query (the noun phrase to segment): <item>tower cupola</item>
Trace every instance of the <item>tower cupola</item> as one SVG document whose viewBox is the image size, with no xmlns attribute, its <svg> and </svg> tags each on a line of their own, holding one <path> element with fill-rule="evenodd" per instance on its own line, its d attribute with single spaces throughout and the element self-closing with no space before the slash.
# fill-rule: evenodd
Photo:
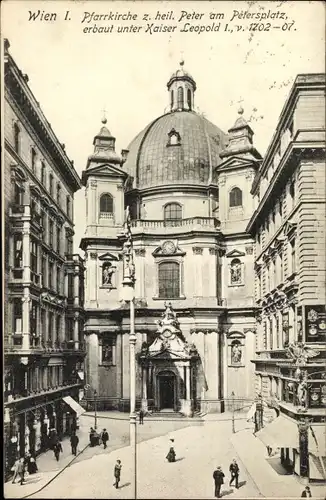
<svg viewBox="0 0 326 500">
<path fill-rule="evenodd" d="M 111 164 L 116 164 L 121 165 L 123 162 L 122 158 L 115 150 L 115 143 L 116 139 L 110 132 L 106 126 L 107 121 L 105 117 L 101 120 L 103 125 L 98 134 L 94 138 L 93 142 L 94 148 L 94 153 L 88 158 L 87 169 L 91 162 L 95 161 L 107 162 Z"/>
<path fill-rule="evenodd" d="M 184 70 L 184 63 L 183 59 L 180 63 L 180 68 L 172 75 L 167 84 L 168 89 L 170 97 L 170 111 L 192 111 L 194 108 L 194 93 L 196 89 L 196 83 L 191 75 Z"/>
</svg>

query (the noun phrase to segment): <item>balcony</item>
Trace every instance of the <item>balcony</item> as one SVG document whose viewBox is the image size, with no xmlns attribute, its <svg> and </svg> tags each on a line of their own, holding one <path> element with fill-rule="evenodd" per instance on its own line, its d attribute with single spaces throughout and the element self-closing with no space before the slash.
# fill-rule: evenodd
<svg viewBox="0 0 326 500">
<path fill-rule="evenodd" d="M 51 340 L 45 341 L 39 336 L 29 336 L 29 344 L 26 350 L 23 346 L 23 335 L 18 333 L 5 337 L 4 342 L 4 351 L 8 354 L 45 354 L 58 353 L 74 355 L 84 353 L 86 348 L 85 342 L 63 341 L 53 341 Z"/>
<path fill-rule="evenodd" d="M 155 232 L 168 234 L 178 232 L 185 232 L 197 230 L 202 231 L 218 231 L 220 227 L 220 222 L 215 217 L 193 217 L 189 218 L 176 220 L 155 220 L 139 219 L 131 221 L 131 225 L 134 233 L 141 232 Z"/>
<path fill-rule="evenodd" d="M 19 215 L 20 216 L 24 215 L 25 211 L 25 206 L 20 204 L 13 203 L 10 207 L 10 215 L 15 216 Z"/>
</svg>

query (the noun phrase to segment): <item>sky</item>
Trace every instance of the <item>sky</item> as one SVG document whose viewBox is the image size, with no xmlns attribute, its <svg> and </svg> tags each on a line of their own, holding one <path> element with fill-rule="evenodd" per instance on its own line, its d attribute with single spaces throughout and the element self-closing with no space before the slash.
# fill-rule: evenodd
<svg viewBox="0 0 326 500">
<path fill-rule="evenodd" d="M 132 140 L 148 123 L 168 110 L 169 102 L 166 83 L 183 58 L 185 70 L 196 80 L 195 108 L 225 132 L 235 123 L 240 102 L 246 118 L 255 132 L 254 141 L 258 150 L 264 154 L 270 142 L 283 106 L 297 73 L 325 72 L 325 4 L 321 1 L 199 1 L 166 2 L 148 1 L 78 1 L 50 0 L 39 2 L 24 0 L 4 0 L 2 4 L 2 35 L 10 40 L 10 52 L 21 70 L 29 75 L 29 85 L 58 138 L 66 147 L 66 151 L 80 176 L 85 167 L 87 158 L 93 151 L 92 140 L 100 128 L 104 110 L 106 110 L 107 126 L 116 138 L 116 150 L 126 149 Z M 85 231 L 85 194 L 82 190 L 75 194 L 75 252 Z M 138 16 L 135 20 L 111 20 L 115 14 Z M 105 33 L 84 32 L 85 28 L 93 30 L 94 26 L 113 30 Z M 129 29 L 132 24 L 138 32 L 118 33 L 118 25 Z M 152 32 L 155 25 L 159 30 L 162 25 L 175 30 L 168 32 Z M 53 14 L 46 19 L 45 13 Z M 100 15 L 109 17 L 99 19 Z"/>
</svg>

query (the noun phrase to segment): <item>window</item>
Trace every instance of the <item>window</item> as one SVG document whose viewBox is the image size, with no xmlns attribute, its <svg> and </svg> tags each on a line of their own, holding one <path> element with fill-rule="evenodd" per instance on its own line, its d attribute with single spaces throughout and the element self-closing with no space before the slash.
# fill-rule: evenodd
<svg viewBox="0 0 326 500">
<path fill-rule="evenodd" d="M 49 262 L 48 269 L 48 287 L 51 289 L 53 289 L 53 280 L 54 270 L 54 266 L 52 262 Z"/>
<path fill-rule="evenodd" d="M 38 305 L 36 301 L 32 300 L 32 302 L 30 312 L 30 332 L 32 336 L 37 336 L 37 319 Z"/>
<path fill-rule="evenodd" d="M 56 196 L 57 202 L 60 206 L 61 194 L 61 187 L 59 183 L 57 185 L 57 192 Z"/>
<path fill-rule="evenodd" d="M 71 203 L 70 197 L 71 196 L 67 195 L 66 200 L 66 212 L 68 216 L 69 217 L 70 217 Z"/>
<path fill-rule="evenodd" d="M 17 123 L 16 125 L 15 123 L 14 128 L 14 148 L 16 153 L 19 154 L 20 152 L 20 128 Z"/>
<path fill-rule="evenodd" d="M 42 160 L 41 165 L 41 182 L 44 186 L 45 185 L 46 179 L 46 168 L 44 163 Z"/>
<path fill-rule="evenodd" d="M 56 243 L 56 250 L 58 254 L 60 254 L 60 250 L 61 236 L 61 231 L 59 226 L 57 226 L 56 239 L 57 240 Z"/>
<path fill-rule="evenodd" d="M 182 206 L 177 203 L 168 203 L 164 208 L 164 219 L 165 221 L 174 220 L 182 220 Z"/>
<path fill-rule="evenodd" d="M 271 317 L 269 320 L 269 346 L 270 350 L 273 350 L 273 321 Z"/>
<path fill-rule="evenodd" d="M 36 169 L 36 152 L 34 148 L 32 148 L 31 151 L 31 165 L 32 171 L 35 175 Z"/>
<path fill-rule="evenodd" d="M 54 228 L 54 224 L 52 220 L 50 218 L 49 223 L 49 243 L 52 248 L 53 246 L 53 238 Z"/>
<path fill-rule="evenodd" d="M 48 330 L 48 338 L 49 342 L 52 342 L 53 340 L 53 324 L 54 316 L 53 312 L 50 311 L 48 317 L 49 321 Z"/>
<path fill-rule="evenodd" d="M 68 274 L 68 299 L 70 299 L 70 300 L 74 298 L 74 278 L 73 274 Z"/>
<path fill-rule="evenodd" d="M 19 206 L 23 204 L 23 191 L 22 187 L 17 184 L 15 184 L 14 189 L 14 203 Z"/>
<path fill-rule="evenodd" d="M 30 244 L 30 261 L 31 269 L 32 273 L 33 273 L 37 274 L 38 270 L 38 264 L 37 253 L 38 249 L 37 247 L 37 243 L 35 240 L 31 239 Z"/>
<path fill-rule="evenodd" d="M 283 282 L 283 252 L 280 252 L 279 255 L 279 262 L 280 266 L 279 275 L 280 277 L 278 285 L 279 284 Z"/>
<path fill-rule="evenodd" d="M 291 272 L 292 274 L 296 272 L 296 254 L 295 243 L 295 239 L 292 239 L 290 242 L 291 260 Z"/>
<path fill-rule="evenodd" d="M 184 96 L 184 91 L 182 87 L 179 87 L 177 90 L 177 104 L 178 108 L 183 108 Z"/>
<path fill-rule="evenodd" d="M 13 333 L 16 334 L 21 334 L 22 332 L 22 300 L 19 298 L 13 300 Z"/>
<path fill-rule="evenodd" d="M 242 191 L 238 188 L 236 187 L 232 189 L 229 194 L 229 206 L 231 207 L 235 207 L 242 206 Z"/>
<path fill-rule="evenodd" d="M 180 295 L 180 264 L 173 262 L 163 262 L 159 264 L 158 269 L 159 293 L 159 298 L 178 298 Z"/>
<path fill-rule="evenodd" d="M 289 191 L 290 193 L 291 198 L 294 200 L 295 196 L 295 184 L 294 180 L 293 180 L 290 185 Z"/>
<path fill-rule="evenodd" d="M 289 124 L 288 128 L 290 133 L 290 134 L 291 139 L 293 137 L 294 125 L 293 119 L 292 119 Z"/>
<path fill-rule="evenodd" d="M 51 173 L 49 177 L 49 191 L 51 196 L 53 196 L 53 174 Z"/>
<path fill-rule="evenodd" d="M 280 324 L 279 317 L 277 314 L 276 319 L 276 348 L 279 348 L 280 346 L 280 341 L 279 334 Z"/>
<path fill-rule="evenodd" d="M 44 254 L 42 257 L 42 271 L 43 287 L 47 286 L 46 285 L 46 257 Z"/>
<path fill-rule="evenodd" d="M 23 266 L 22 257 L 23 259 L 22 248 L 22 235 L 20 234 L 14 234 L 14 268 L 22 268 Z"/>
<path fill-rule="evenodd" d="M 238 259 L 234 259 L 231 261 L 230 268 L 230 284 L 233 285 L 237 285 L 242 283 L 242 276 L 241 261 Z"/>
<path fill-rule="evenodd" d="M 113 199 L 111 195 L 107 194 L 103 194 L 100 198 L 100 213 L 113 213 Z"/>
<path fill-rule="evenodd" d="M 187 103 L 190 111 L 192 108 L 192 98 L 191 91 L 189 88 L 187 91 Z"/>
<path fill-rule="evenodd" d="M 56 283 L 57 281 L 56 285 L 56 289 L 57 293 L 61 294 L 61 270 L 59 266 L 57 266 Z"/>
<path fill-rule="evenodd" d="M 42 235 L 43 240 L 45 239 L 46 229 L 46 220 L 47 216 L 45 211 L 43 210 L 42 209 L 41 216 L 41 222 L 43 230 Z"/>
<path fill-rule="evenodd" d="M 170 102 L 171 108 L 173 108 L 174 102 L 174 92 L 175 91 L 171 90 L 170 95 Z"/>
<path fill-rule="evenodd" d="M 60 331 L 61 315 L 57 315 L 56 318 L 56 340 L 57 342 L 60 338 Z"/>
</svg>

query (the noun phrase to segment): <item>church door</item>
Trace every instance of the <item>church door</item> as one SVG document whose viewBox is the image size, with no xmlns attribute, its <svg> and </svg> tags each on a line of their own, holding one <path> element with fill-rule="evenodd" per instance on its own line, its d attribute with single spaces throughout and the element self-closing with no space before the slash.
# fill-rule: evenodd
<svg viewBox="0 0 326 500">
<path fill-rule="evenodd" d="M 159 375 L 159 384 L 160 406 L 160 410 L 167 409 L 172 409 L 174 412 L 175 390 L 175 375 L 171 372 L 165 372 Z"/>
</svg>

